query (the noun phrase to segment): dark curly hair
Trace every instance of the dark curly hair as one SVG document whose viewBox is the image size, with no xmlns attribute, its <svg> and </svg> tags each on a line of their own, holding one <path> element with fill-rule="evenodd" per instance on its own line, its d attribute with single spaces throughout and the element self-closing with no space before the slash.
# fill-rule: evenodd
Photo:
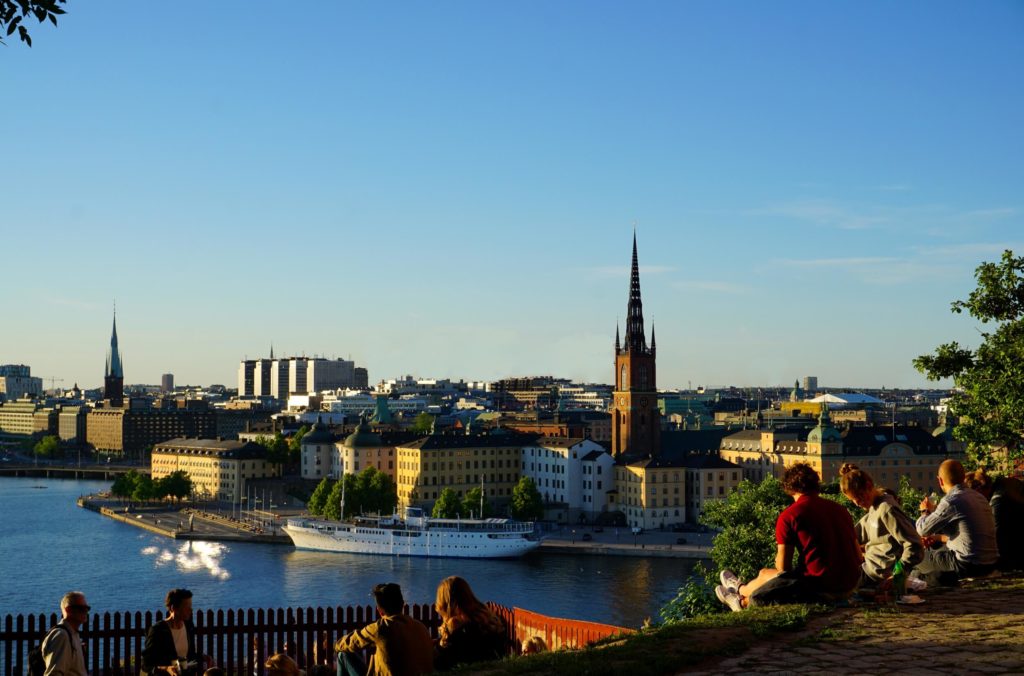
<svg viewBox="0 0 1024 676">
<path fill-rule="evenodd" d="M 819 493 L 820 489 L 820 477 L 810 464 L 806 463 L 796 463 L 786 469 L 782 479 L 782 485 L 784 490 L 789 494 L 797 493 L 807 495 L 815 495 Z"/>
<path fill-rule="evenodd" d="M 165 607 L 169 610 L 173 608 L 177 608 L 185 600 L 193 597 L 193 594 L 189 589 L 177 588 L 169 591 L 166 596 L 165 601 Z"/>
</svg>

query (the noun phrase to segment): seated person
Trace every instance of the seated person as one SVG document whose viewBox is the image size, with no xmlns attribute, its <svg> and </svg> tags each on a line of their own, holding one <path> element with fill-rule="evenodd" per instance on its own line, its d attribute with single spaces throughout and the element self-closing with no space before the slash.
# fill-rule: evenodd
<svg viewBox="0 0 1024 676">
<path fill-rule="evenodd" d="M 998 569 L 1005 571 L 1024 570 L 1024 485 L 1019 478 L 1007 477 L 998 477 L 993 480 L 982 470 L 977 470 L 966 477 L 965 484 L 979 492 L 989 500 L 995 524 L 997 545 L 999 552 Z"/>
<path fill-rule="evenodd" d="M 891 579 L 893 566 L 900 560 L 906 574 L 924 559 L 924 549 L 921 538 L 909 517 L 903 512 L 894 496 L 880 488 L 876 487 L 869 473 L 848 462 L 840 469 L 840 488 L 849 501 L 868 511 L 855 526 L 858 542 L 863 548 L 864 561 L 861 566 L 861 587 L 877 587 Z"/>
<path fill-rule="evenodd" d="M 186 676 L 202 674 L 205 668 L 215 666 L 207 660 L 201 660 L 197 650 L 194 625 L 192 621 L 192 592 L 187 589 L 173 589 L 166 594 L 165 603 L 167 614 L 165 619 L 152 625 L 147 632 L 142 653 L 142 671 L 150 676 Z"/>
<path fill-rule="evenodd" d="M 954 584 L 961 578 L 988 574 L 995 569 L 999 557 L 993 513 L 986 498 L 980 493 L 964 485 L 966 476 L 962 463 L 949 458 L 939 466 L 938 481 L 946 496 L 936 505 L 927 496 L 920 504 L 921 515 L 916 524 L 926 546 L 936 545 L 935 549 L 928 548 L 922 563 L 917 568 L 919 575 L 930 584 Z"/>
<path fill-rule="evenodd" d="M 376 603 L 379 620 L 339 639 L 334 647 L 338 653 L 337 668 L 338 676 L 358 676 L 365 673 L 371 676 L 418 676 L 433 671 L 433 642 L 425 625 L 403 613 L 404 599 L 399 585 L 392 583 L 374 585 L 372 592 Z M 358 652 L 370 646 L 376 648 L 368 667 L 364 672 Z"/>
<path fill-rule="evenodd" d="M 750 606 L 776 604 L 833 601 L 846 599 L 855 591 L 861 576 L 860 568 L 861 558 L 851 516 L 847 510 L 835 502 L 820 497 L 819 475 L 808 463 L 797 463 L 787 469 L 782 480 L 783 489 L 794 499 L 794 503 L 782 512 L 776 522 L 777 553 L 774 568 L 762 569 L 756 579 L 744 584 L 729 570 L 722 571 L 722 585 L 716 587 L 716 596 L 735 612 Z M 797 564 L 793 565 L 794 550 L 798 555 Z"/>
<path fill-rule="evenodd" d="M 435 657 L 435 667 L 439 670 L 451 668 L 457 665 L 499 659 L 511 653 L 511 645 L 505 624 L 494 612 L 477 599 L 467 582 L 462 577 L 452 576 L 443 580 L 438 586 L 435 603 L 436 609 L 442 620 Z"/>
<path fill-rule="evenodd" d="M 265 664 L 266 676 L 300 676 L 301 672 L 297 663 L 286 653 L 278 653 L 269 658 Z"/>
</svg>

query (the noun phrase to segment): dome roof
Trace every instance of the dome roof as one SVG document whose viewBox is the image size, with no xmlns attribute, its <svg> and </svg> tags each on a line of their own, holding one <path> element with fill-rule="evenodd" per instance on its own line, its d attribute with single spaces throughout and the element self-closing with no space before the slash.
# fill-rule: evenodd
<svg viewBox="0 0 1024 676">
<path fill-rule="evenodd" d="M 333 443 L 334 439 L 333 435 L 329 430 L 328 426 L 322 422 L 319 415 L 316 422 L 308 432 L 302 437 L 301 444 L 326 444 Z"/>
<path fill-rule="evenodd" d="M 361 419 L 355 430 L 344 440 L 343 445 L 348 448 L 382 447 L 382 442 L 380 435 L 372 431 L 366 423 L 365 419 Z"/>
</svg>

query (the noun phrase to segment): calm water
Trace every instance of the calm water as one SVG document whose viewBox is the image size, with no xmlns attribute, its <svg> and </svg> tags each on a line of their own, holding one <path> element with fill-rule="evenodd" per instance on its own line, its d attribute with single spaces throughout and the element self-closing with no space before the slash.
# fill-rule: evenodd
<svg viewBox="0 0 1024 676">
<path fill-rule="evenodd" d="M 438 581 L 456 573 L 468 579 L 480 598 L 545 614 L 636 627 L 672 597 L 693 566 L 689 560 L 549 555 L 534 554 L 518 561 L 487 561 L 377 557 L 295 551 L 290 546 L 173 541 L 111 520 L 75 505 L 76 496 L 109 488 L 109 482 L 0 478 L 0 615 L 56 611 L 61 594 L 75 588 L 85 592 L 94 611 L 158 610 L 168 588 L 186 587 L 194 591 L 196 608 L 282 607 L 369 604 L 368 590 L 377 582 L 398 581 L 410 603 L 432 602 Z"/>
</svg>

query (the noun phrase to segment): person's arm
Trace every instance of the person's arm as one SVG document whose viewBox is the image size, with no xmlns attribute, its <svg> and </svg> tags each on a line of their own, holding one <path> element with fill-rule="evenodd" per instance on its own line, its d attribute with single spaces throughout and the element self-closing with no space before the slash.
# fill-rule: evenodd
<svg viewBox="0 0 1024 676">
<path fill-rule="evenodd" d="M 340 638 L 335 645 L 335 651 L 349 653 L 358 651 L 375 644 L 379 628 L 377 623 L 373 623 Z"/>
<path fill-rule="evenodd" d="M 792 545 L 788 544 L 778 544 L 775 565 L 775 569 L 780 572 L 788 571 L 792 569 L 792 562 L 794 549 Z"/>
<path fill-rule="evenodd" d="M 921 536 L 927 536 L 935 534 L 946 534 L 947 529 L 952 525 L 955 514 L 948 500 L 943 499 L 939 504 L 937 508 L 929 514 L 924 514 L 917 520 L 916 529 Z"/>
<path fill-rule="evenodd" d="M 178 674 L 177 664 L 162 664 L 166 651 L 163 645 L 167 640 L 173 641 L 165 621 L 161 621 L 151 626 L 147 632 L 142 653 L 142 670 L 151 676 L 163 676 L 169 674 Z M 166 640 L 163 634 L 166 630 Z"/>
<path fill-rule="evenodd" d="M 63 676 L 68 673 L 73 662 L 74 647 L 67 631 L 63 629 L 51 631 L 44 641 L 42 647 L 42 654 L 46 667 L 43 676 Z"/>
<path fill-rule="evenodd" d="M 879 510 L 879 518 L 881 523 L 903 548 L 900 560 L 907 571 L 921 562 L 924 557 L 924 548 L 921 536 L 908 516 L 899 508 L 886 504 Z"/>
</svg>

